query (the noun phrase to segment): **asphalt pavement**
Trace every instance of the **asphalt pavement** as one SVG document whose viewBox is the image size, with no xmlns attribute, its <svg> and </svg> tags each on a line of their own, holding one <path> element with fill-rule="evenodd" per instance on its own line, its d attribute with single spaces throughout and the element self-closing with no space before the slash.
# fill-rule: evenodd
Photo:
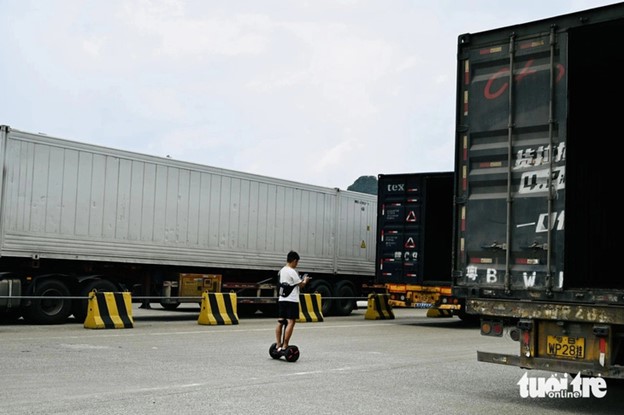
<svg viewBox="0 0 624 415">
<path fill-rule="evenodd" d="M 495 339 L 481 336 L 477 327 L 468 325 L 456 318 L 431 319 L 420 309 L 394 309 L 394 320 L 366 320 L 364 307 L 345 317 L 325 317 L 322 322 L 297 323 L 291 343 L 300 347 L 301 357 L 294 363 L 272 359 L 268 352 L 274 337 L 275 320 L 258 315 L 241 318 L 237 325 L 198 325 L 199 305 L 184 305 L 177 311 L 166 311 L 157 306 L 142 310 L 136 304 L 133 309 L 134 327 L 129 329 L 86 329 L 79 322 L 55 326 L 33 326 L 22 323 L 0 326 L 0 414 L 14 415 L 25 414 L 266 414 L 513 414 L 602 414 L 621 413 L 623 386 L 610 382 L 605 398 L 521 398 L 518 383 L 526 372 L 532 377 L 549 376 L 549 372 L 528 372 L 520 368 L 477 362 L 476 350 L 515 353 L 518 345 L 507 336 Z"/>
</svg>

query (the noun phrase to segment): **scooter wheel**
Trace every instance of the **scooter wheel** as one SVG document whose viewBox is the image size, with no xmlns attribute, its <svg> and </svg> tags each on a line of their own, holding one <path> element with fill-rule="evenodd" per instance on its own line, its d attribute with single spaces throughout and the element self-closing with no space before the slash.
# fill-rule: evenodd
<svg viewBox="0 0 624 415">
<path fill-rule="evenodd" d="M 285 357 L 288 362 L 293 362 L 297 361 L 300 355 L 300 354 L 299 350 L 297 346 L 290 346 L 286 349 L 285 353 Z"/>
<path fill-rule="evenodd" d="M 280 354 L 277 350 L 277 345 L 278 344 L 274 343 L 270 346 L 269 352 L 270 356 L 274 359 L 278 359 L 280 358 Z"/>
</svg>

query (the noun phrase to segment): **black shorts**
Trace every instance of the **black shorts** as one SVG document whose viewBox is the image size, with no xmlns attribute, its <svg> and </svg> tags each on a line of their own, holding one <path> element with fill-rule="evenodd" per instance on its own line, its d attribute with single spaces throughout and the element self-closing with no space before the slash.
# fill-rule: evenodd
<svg viewBox="0 0 624 415">
<path fill-rule="evenodd" d="M 283 301 L 278 301 L 278 317 L 281 319 L 285 318 L 286 319 L 291 319 L 295 320 L 299 318 L 299 302 Z"/>
</svg>

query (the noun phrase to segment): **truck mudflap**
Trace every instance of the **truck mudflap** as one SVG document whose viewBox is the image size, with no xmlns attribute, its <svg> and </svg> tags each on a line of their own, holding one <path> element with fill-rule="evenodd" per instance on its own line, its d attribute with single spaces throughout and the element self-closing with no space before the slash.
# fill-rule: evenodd
<svg viewBox="0 0 624 415">
<path fill-rule="evenodd" d="M 535 357 L 527 357 L 516 355 L 501 354 L 488 352 L 477 351 L 477 361 L 519 367 L 524 369 L 528 369 L 550 371 L 574 374 L 579 373 L 585 376 L 599 376 L 607 378 L 615 378 L 624 379 L 624 366 L 614 365 L 607 367 L 603 367 L 597 362 L 587 362 L 571 361 L 553 358 Z"/>
</svg>

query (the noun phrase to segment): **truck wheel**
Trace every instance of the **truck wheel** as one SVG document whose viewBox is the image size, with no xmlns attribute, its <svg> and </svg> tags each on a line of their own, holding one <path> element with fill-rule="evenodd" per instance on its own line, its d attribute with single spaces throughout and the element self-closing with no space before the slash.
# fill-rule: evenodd
<svg viewBox="0 0 624 415">
<path fill-rule="evenodd" d="M 273 304 L 263 304 L 259 306 L 258 305 L 258 309 L 264 316 L 269 317 L 277 317 L 278 313 L 278 307 L 277 303 Z"/>
<path fill-rule="evenodd" d="M 237 313 L 239 316 L 243 316 L 247 317 L 252 316 L 255 314 L 259 307 L 255 304 L 237 304 Z"/>
<path fill-rule="evenodd" d="M 478 326 L 480 325 L 480 316 L 478 315 L 470 314 L 466 312 L 466 308 L 465 301 L 460 301 L 460 309 L 454 311 L 454 315 L 456 315 L 465 323 L 469 325 L 473 325 Z"/>
<path fill-rule="evenodd" d="M 310 293 L 317 293 L 321 295 L 321 303 L 322 313 L 325 317 L 331 315 L 332 311 L 332 306 L 333 300 L 328 299 L 333 296 L 330 286 L 327 282 L 321 279 L 317 280 L 313 279 L 310 285 Z"/>
<path fill-rule="evenodd" d="M 350 315 L 354 308 L 356 304 L 354 299 L 335 299 L 334 302 L 334 310 L 335 315 L 342 316 L 346 316 Z M 336 297 L 355 297 L 355 289 L 353 285 L 350 281 L 343 280 L 338 282 L 335 288 L 334 293 Z"/>
<path fill-rule="evenodd" d="M 34 324 L 60 324 L 65 323 L 72 310 L 72 303 L 70 299 L 49 298 L 51 299 L 42 298 L 32 300 L 29 306 L 25 308 L 24 315 L 24 319 L 28 322 Z M 32 295 L 40 297 L 70 297 L 70 291 L 64 283 L 55 279 L 45 279 L 35 283 L 36 286 Z"/>
<path fill-rule="evenodd" d="M 480 316 L 478 315 L 474 315 L 466 313 L 463 308 L 457 312 L 457 316 L 465 323 L 469 325 L 478 326 L 479 326 L 480 322 Z"/>
<path fill-rule="evenodd" d="M 161 302 L 160 304 L 162 308 L 169 311 L 173 311 L 177 309 L 180 305 L 180 303 L 179 302 L 167 303 Z"/>
<path fill-rule="evenodd" d="M 21 313 L 21 309 L 11 309 L 7 311 L 0 312 L 0 324 L 13 324 L 17 322 L 22 315 Z"/>
<path fill-rule="evenodd" d="M 80 287 L 78 296 L 86 298 L 79 300 L 74 300 L 72 306 L 72 313 L 76 321 L 77 322 L 83 324 L 86 318 L 88 307 L 88 299 L 89 293 L 95 290 L 99 292 L 113 292 L 118 291 L 118 287 L 110 281 L 102 279 L 97 279 L 93 280 L 90 280 Z"/>
</svg>

